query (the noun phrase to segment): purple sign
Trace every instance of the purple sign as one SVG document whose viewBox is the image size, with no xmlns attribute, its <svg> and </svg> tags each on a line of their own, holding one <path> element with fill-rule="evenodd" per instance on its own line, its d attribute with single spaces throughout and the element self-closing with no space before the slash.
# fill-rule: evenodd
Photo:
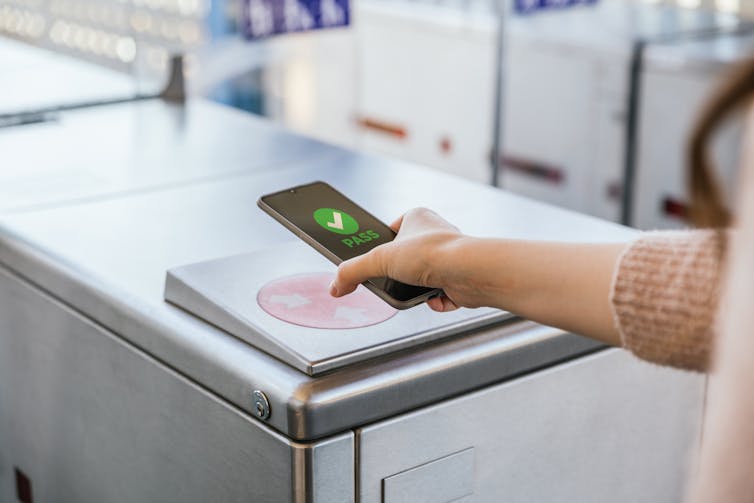
<svg viewBox="0 0 754 503">
<path fill-rule="evenodd" d="M 279 34 L 346 26 L 350 23 L 349 0 L 243 0 L 242 31 L 247 39 L 257 39 Z"/>
<path fill-rule="evenodd" d="M 524 14 L 542 10 L 554 9 L 589 4 L 596 4 L 599 0 L 515 0 L 515 12 Z"/>
</svg>

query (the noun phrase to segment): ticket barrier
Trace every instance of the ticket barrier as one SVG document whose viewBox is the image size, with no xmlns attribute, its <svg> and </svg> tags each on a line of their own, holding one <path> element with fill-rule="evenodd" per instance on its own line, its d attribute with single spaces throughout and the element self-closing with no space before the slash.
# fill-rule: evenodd
<svg viewBox="0 0 754 503">
<path fill-rule="evenodd" d="M 699 437 L 703 384 L 701 376 L 644 364 L 625 352 L 490 308 L 438 314 L 423 306 L 395 313 L 365 291 L 335 301 L 322 292 L 335 268 L 255 207 L 258 195 L 317 179 L 330 183 L 385 221 L 413 206 L 430 206 L 469 234 L 574 241 L 630 240 L 634 231 L 410 164 L 371 157 L 307 140 L 250 117 L 197 100 L 181 105 L 149 100 L 98 109 L 66 112 L 57 129 L 36 137 L 53 150 L 83 135 L 104 137 L 135 115 L 134 129 L 101 150 L 59 150 L 60 156 L 32 153 L 38 166 L 100 175 L 87 185 L 41 187 L 50 171 L 41 170 L 11 191 L 0 192 L 0 501 L 12 501 L 28 491 L 36 502 L 71 501 L 437 502 L 442 501 L 677 501 L 682 495 L 687 456 Z M 16 178 L 27 160 L 7 142 Z M 139 134 L 137 124 L 157 126 L 158 136 Z"/>
</svg>

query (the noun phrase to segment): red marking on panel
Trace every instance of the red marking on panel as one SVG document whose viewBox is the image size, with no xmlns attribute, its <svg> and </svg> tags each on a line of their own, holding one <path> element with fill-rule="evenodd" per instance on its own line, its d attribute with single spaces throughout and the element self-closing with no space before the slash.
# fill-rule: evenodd
<svg viewBox="0 0 754 503">
<path fill-rule="evenodd" d="M 17 500 L 21 503 L 33 503 L 32 485 L 30 480 L 26 474 L 16 467 L 14 467 L 15 474 L 16 494 Z"/>
<path fill-rule="evenodd" d="M 405 139 L 408 135 L 407 131 L 403 126 L 388 122 L 367 117 L 357 118 L 357 122 L 362 128 L 371 130 L 401 139 Z"/>
<path fill-rule="evenodd" d="M 500 164 L 503 170 L 508 170 L 517 172 L 553 184 L 559 184 L 565 182 L 565 173 L 560 167 L 549 164 L 527 159 L 509 156 L 501 157 Z"/>
<path fill-rule="evenodd" d="M 441 152 L 445 154 L 450 154 L 452 151 L 453 146 L 450 138 L 446 136 L 446 137 L 441 138 L 439 147 L 440 147 Z"/>
<path fill-rule="evenodd" d="M 606 191 L 608 199 L 615 201 L 620 201 L 623 193 L 622 184 L 618 182 L 613 182 L 608 185 Z"/>
<path fill-rule="evenodd" d="M 266 283 L 258 293 L 257 301 L 263 310 L 274 317 L 292 324 L 311 328 L 332 329 L 349 329 L 373 325 L 384 321 L 395 315 L 397 311 L 364 287 L 360 285 L 354 293 L 340 298 L 334 298 L 329 293 L 329 286 L 334 276 L 332 273 L 310 273 L 285 277 Z"/>
<path fill-rule="evenodd" d="M 663 202 L 663 210 L 666 216 L 674 217 L 685 221 L 688 217 L 688 206 L 684 203 L 669 197 L 666 197 Z"/>
</svg>

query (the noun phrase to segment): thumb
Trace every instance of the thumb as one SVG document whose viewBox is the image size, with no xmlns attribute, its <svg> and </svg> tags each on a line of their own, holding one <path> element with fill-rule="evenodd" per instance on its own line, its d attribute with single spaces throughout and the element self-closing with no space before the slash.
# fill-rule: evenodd
<svg viewBox="0 0 754 503">
<path fill-rule="evenodd" d="M 343 262 L 339 266 L 335 277 L 330 286 L 330 294 L 337 298 L 352 292 L 362 283 L 371 278 L 385 277 L 387 274 L 386 266 L 387 260 L 386 256 L 391 252 L 390 242 L 377 247 L 366 253 Z"/>
<path fill-rule="evenodd" d="M 390 225 L 390 227 L 393 231 L 397 233 L 400 229 L 404 218 L 405 213 L 393 221 Z"/>
</svg>

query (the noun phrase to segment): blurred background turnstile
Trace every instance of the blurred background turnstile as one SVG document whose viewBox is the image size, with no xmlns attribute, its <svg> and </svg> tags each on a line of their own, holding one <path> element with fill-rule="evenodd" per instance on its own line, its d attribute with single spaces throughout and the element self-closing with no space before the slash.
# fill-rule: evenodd
<svg viewBox="0 0 754 503">
<path fill-rule="evenodd" d="M 51 1 L 0 0 L 0 31 L 18 40 L 129 75 L 136 91 L 148 94 L 166 79 L 171 54 L 184 53 L 189 92 L 271 118 L 303 134 L 342 146 L 419 163 L 483 183 L 490 183 L 496 113 L 502 124 L 499 184 L 508 190 L 563 207 L 644 229 L 685 227 L 684 166 L 687 133 L 707 95 L 728 67 L 747 58 L 754 46 L 751 5 L 741 0 L 625 0 L 586 2 L 504 2 L 504 79 L 499 90 L 495 80 L 498 5 L 492 1 L 353 0 L 349 27 L 243 42 L 239 35 L 249 1 L 166 0 L 115 2 L 104 0 Z M 718 140 L 718 161 L 726 186 L 734 186 L 739 128 L 734 124 Z M 513 6 L 558 6 L 521 14 Z M 9 93 L 2 100 L 17 103 L 21 95 Z M 502 94 L 502 108 L 495 110 L 497 92 Z"/>
</svg>

